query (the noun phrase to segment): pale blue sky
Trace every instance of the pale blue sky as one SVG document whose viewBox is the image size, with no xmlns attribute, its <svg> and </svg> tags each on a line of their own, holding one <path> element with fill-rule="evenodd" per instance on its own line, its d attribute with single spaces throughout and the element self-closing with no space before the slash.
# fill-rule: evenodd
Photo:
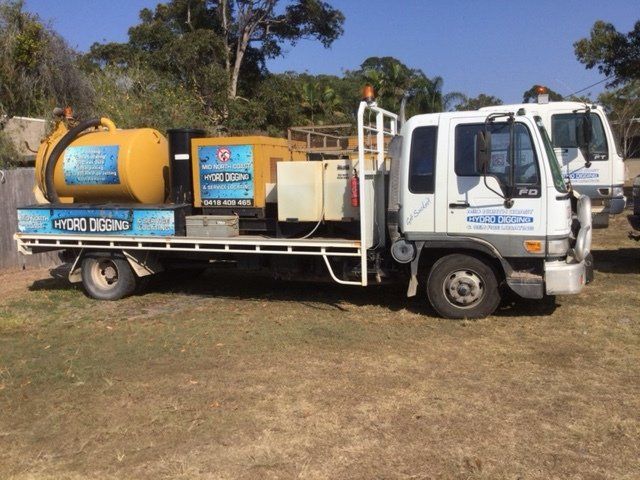
<svg viewBox="0 0 640 480">
<path fill-rule="evenodd" d="M 575 58 L 572 44 L 587 35 L 595 20 L 601 19 L 613 23 L 618 30 L 628 32 L 640 17 L 640 2 L 636 0 L 417 0 L 328 0 L 331 4 L 343 11 L 346 17 L 345 33 L 328 51 L 312 41 L 304 41 L 295 46 L 287 47 L 285 57 L 269 61 L 268 68 L 275 72 L 289 70 L 336 74 L 346 69 L 354 69 L 368 56 L 395 56 L 411 67 L 422 69 L 429 76 L 439 75 L 443 77 L 445 91 L 459 90 L 471 96 L 482 92 L 498 96 L 507 102 L 521 101 L 522 93 L 534 83 L 544 84 L 561 93 L 567 94 L 603 79 L 596 71 L 588 71 Z M 156 6 L 158 0 L 26 0 L 27 9 L 47 20 L 77 49 L 85 50 L 95 41 L 125 41 L 129 27 L 137 22 L 140 8 Z M 590 89 L 594 97 L 601 90 L 602 85 Z"/>
</svg>

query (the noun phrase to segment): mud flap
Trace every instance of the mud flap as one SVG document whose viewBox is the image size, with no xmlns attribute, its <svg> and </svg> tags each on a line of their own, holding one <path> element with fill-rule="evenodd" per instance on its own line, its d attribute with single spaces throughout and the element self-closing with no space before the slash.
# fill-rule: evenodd
<svg viewBox="0 0 640 480">
<path fill-rule="evenodd" d="M 424 246 L 425 242 L 415 242 L 416 249 L 416 253 L 415 257 L 411 262 L 410 267 L 411 271 L 411 275 L 408 287 L 407 293 L 407 297 L 412 297 L 416 296 L 417 292 L 418 282 L 418 278 L 417 278 L 419 262 L 422 250 Z"/>
<path fill-rule="evenodd" d="M 135 273 L 139 277 L 143 277 L 155 274 L 164 270 L 162 264 L 158 261 L 158 257 L 153 252 L 134 250 L 123 250 L 122 252 Z"/>
<path fill-rule="evenodd" d="M 75 259 L 69 271 L 68 277 L 69 283 L 79 283 L 82 281 L 80 260 L 81 260 L 84 250 L 85 249 L 81 249 Z"/>
</svg>

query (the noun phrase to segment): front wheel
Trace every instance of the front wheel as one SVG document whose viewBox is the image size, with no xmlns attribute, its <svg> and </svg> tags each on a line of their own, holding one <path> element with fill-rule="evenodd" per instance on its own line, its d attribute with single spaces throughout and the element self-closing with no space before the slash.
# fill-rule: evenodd
<svg viewBox="0 0 640 480">
<path fill-rule="evenodd" d="M 136 290 L 136 277 L 129 264 L 122 255 L 105 253 L 107 254 L 88 254 L 82 260 L 81 268 L 82 276 L 82 282 L 85 290 L 90 297 L 101 300 L 117 300 L 130 295 Z"/>
<path fill-rule="evenodd" d="M 434 264 L 430 271 L 427 282 L 427 294 L 431 304 L 438 314 L 446 318 L 456 319 L 471 318 L 483 318 L 493 313 L 500 304 L 501 298 L 497 276 L 492 266 L 476 257 L 462 254 L 451 254 L 440 259 Z"/>
</svg>

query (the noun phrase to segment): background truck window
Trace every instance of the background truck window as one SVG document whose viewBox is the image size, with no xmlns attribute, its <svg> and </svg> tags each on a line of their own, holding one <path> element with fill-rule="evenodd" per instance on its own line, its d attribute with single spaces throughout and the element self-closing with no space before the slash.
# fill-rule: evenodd
<svg viewBox="0 0 640 480">
<path fill-rule="evenodd" d="M 577 113 L 559 114 L 552 115 L 552 140 L 555 148 L 577 148 L 576 132 L 576 128 L 581 127 L 584 120 L 584 113 L 578 112 Z M 590 145 L 590 152 L 595 155 L 591 160 L 608 160 L 608 144 L 602 123 L 600 117 L 594 113 L 590 113 L 592 128 L 592 139 Z"/>
</svg>

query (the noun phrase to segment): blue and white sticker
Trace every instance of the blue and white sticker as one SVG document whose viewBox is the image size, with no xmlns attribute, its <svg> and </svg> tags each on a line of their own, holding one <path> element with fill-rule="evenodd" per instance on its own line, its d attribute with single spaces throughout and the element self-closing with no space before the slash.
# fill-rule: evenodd
<svg viewBox="0 0 640 480">
<path fill-rule="evenodd" d="M 475 209 L 468 209 L 466 215 L 467 229 L 477 231 L 533 231 L 535 227 L 535 217 L 532 209 L 527 209 L 481 208 Z"/>
<path fill-rule="evenodd" d="M 118 168 L 119 145 L 106 145 L 104 146 L 71 146 L 66 149 L 63 161 L 63 171 L 66 185 L 105 185 L 120 184 Z"/>
<path fill-rule="evenodd" d="M 199 146 L 198 151 L 200 186 L 201 199 L 204 206 L 254 206 L 254 181 L 253 174 L 254 168 L 253 149 L 252 145 L 233 145 L 231 146 Z"/>
<path fill-rule="evenodd" d="M 598 170 L 580 170 L 582 171 L 577 171 L 569 173 L 569 178 L 572 183 L 591 183 L 598 182 L 600 176 Z"/>
<path fill-rule="evenodd" d="M 176 234 L 175 227 L 175 215 L 173 210 L 100 209 L 84 209 L 80 208 L 70 209 L 43 209 L 18 209 L 18 229 L 19 233 L 36 234 L 100 234 L 152 236 L 172 236 Z"/>
</svg>

